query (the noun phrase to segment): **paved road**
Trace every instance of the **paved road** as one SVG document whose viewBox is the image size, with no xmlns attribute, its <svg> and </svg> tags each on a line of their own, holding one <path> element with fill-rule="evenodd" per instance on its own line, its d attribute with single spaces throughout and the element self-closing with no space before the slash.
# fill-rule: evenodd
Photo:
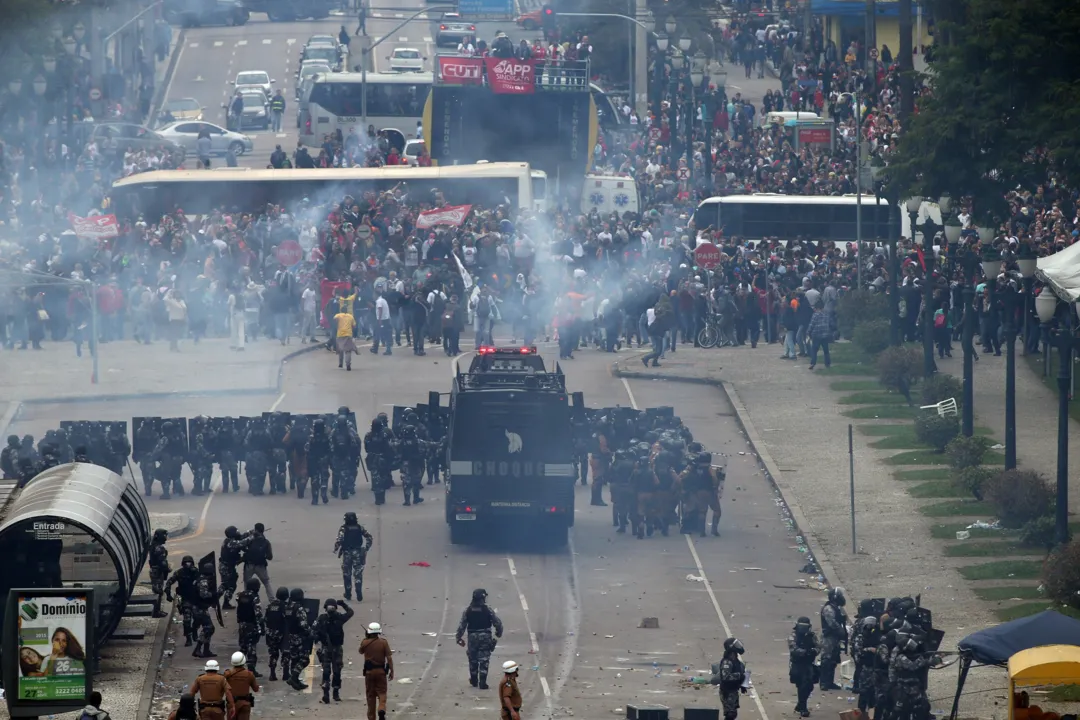
<svg viewBox="0 0 1080 720">
<path fill-rule="evenodd" d="M 208 27 L 188 30 L 174 74 L 166 93 L 168 99 L 195 98 L 204 108 L 204 120 L 224 127 L 227 113 L 223 107 L 232 93 L 231 82 L 240 71 L 263 70 L 269 73 L 277 88 L 283 88 L 287 103 L 283 133 L 249 129 L 244 131 L 254 140 L 254 151 L 240 158 L 240 165 L 265 168 L 277 143 L 290 152 L 297 144 L 295 86 L 298 57 L 307 39 L 314 34 L 337 35 L 343 24 L 351 34 L 357 30 L 356 15 L 334 16 L 324 20 L 271 23 L 261 14 L 255 14 L 247 25 L 236 27 Z M 435 43 L 441 11 L 425 13 L 398 30 L 398 25 L 424 6 L 416 0 L 375 0 L 366 28 L 374 42 L 386 38 L 373 52 L 373 71 L 387 70 L 387 57 L 395 47 L 419 49 L 428 60 L 428 71 L 435 65 Z M 521 31 L 511 21 L 477 23 L 477 36 L 490 40 L 499 29 L 505 32 L 516 42 L 520 39 L 538 37 L 540 33 Z M 354 41 L 350 67 L 359 62 L 359 44 Z M 400 127 L 407 137 L 414 137 L 415 127 Z"/>
<path fill-rule="evenodd" d="M 569 550 L 542 555 L 524 545 L 505 550 L 450 546 L 438 487 L 421 507 L 402 508 L 397 497 L 377 512 L 365 491 L 353 501 L 314 508 L 292 496 L 250 500 L 246 495 L 150 501 L 151 508 L 190 513 L 197 521 L 196 533 L 172 545 L 174 565 L 184 553 L 198 556 L 218 546 L 226 525 L 265 522 L 278 558 L 271 567 L 272 582 L 304 587 L 312 598 L 340 597 L 342 587 L 338 564 L 330 549 L 344 510 L 356 510 L 377 537 L 366 578 L 367 596 L 350 628 L 344 695 L 348 702 L 321 712 L 328 718 L 356 717 L 363 692 L 355 648 L 364 623 L 382 621 L 396 650 L 398 677 L 413 681 L 392 686 L 392 709 L 462 718 L 497 709 L 493 693 L 478 693 L 467 686 L 465 657 L 450 636 L 473 588 L 486 587 L 508 630 L 492 662 L 515 658 L 524 666 L 522 684 L 529 717 L 574 713 L 577 717 L 609 715 L 629 702 L 660 702 L 673 707 L 716 704 L 712 690 L 687 688 L 682 681 L 717 658 L 729 629 L 744 640 L 766 718 L 792 710 L 784 640 L 797 615 L 816 615 L 821 594 L 797 588 L 803 559 L 781 521 L 772 490 L 764 481 L 748 448 L 722 397 L 700 387 L 613 379 L 607 370 L 612 357 L 589 350 L 564 365 L 572 387 L 585 389 L 589 405 L 672 405 L 710 450 L 731 455 L 721 539 L 687 539 L 676 534 L 640 541 L 613 533 L 608 509 L 588 507 L 588 491 L 579 488 L 575 531 Z M 317 351 L 290 364 L 281 397 L 169 401 L 148 407 L 126 404 L 38 407 L 20 423 L 38 429 L 65 413 L 82 417 L 126 417 L 151 411 L 160 415 L 247 414 L 276 408 L 298 412 L 324 411 L 346 403 L 365 419 L 396 404 L 425 401 L 427 389 L 448 390 L 452 365 L 443 355 L 359 356 L 351 373 L 339 372 L 331 356 Z M 180 648 L 162 667 L 163 695 L 170 699 L 194 674 L 199 664 Z M 275 682 L 261 705 L 275 715 L 312 706 L 318 695 L 298 694 Z M 222 658 L 234 649 L 235 625 L 226 617 L 227 630 L 219 630 L 217 649 Z M 752 697 L 745 697 L 744 717 L 763 716 Z M 659 630 L 638 629 L 643 617 L 659 618 Z M 847 703 L 831 697 L 825 706 L 832 711 Z M 686 579 L 704 575 L 709 583 Z"/>
</svg>

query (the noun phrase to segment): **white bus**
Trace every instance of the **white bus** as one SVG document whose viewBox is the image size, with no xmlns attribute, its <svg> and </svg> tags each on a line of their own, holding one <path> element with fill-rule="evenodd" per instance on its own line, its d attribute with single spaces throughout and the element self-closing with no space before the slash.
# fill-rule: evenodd
<svg viewBox="0 0 1080 720">
<path fill-rule="evenodd" d="M 339 129 L 345 137 L 353 127 L 357 135 L 367 131 L 363 124 L 363 108 L 364 86 L 361 72 L 323 73 L 312 82 L 309 92 L 301 100 L 299 137 L 302 144 L 315 148 L 322 144 L 325 136 Z M 387 73 L 367 72 L 366 76 L 367 124 L 376 130 L 393 129 L 401 133 L 402 139 L 415 137 L 433 81 L 433 73 Z"/>
<path fill-rule="evenodd" d="M 214 209 L 239 207 L 242 212 L 262 210 L 270 203 L 291 208 L 305 199 L 315 204 L 339 201 L 347 195 L 359 198 L 366 191 L 383 191 L 399 187 L 417 200 L 430 201 L 433 189 L 438 189 L 450 205 L 481 204 L 488 208 L 508 202 L 518 209 L 535 209 L 547 204 L 547 198 L 534 198 L 534 187 L 546 194 L 547 180 L 545 173 L 531 169 L 527 163 L 485 163 L 434 167 L 397 166 L 376 168 L 332 169 L 293 169 L 217 168 L 210 170 L 168 170 L 143 173 L 120 179 L 112 187 L 112 200 L 128 215 L 156 218 L 181 207 L 187 215 L 210 214 Z"/>
<path fill-rule="evenodd" d="M 804 196 L 773 194 L 752 194 L 708 198 L 700 203 L 694 215 L 695 226 L 698 231 L 722 229 L 725 237 L 738 237 L 750 240 L 777 238 L 786 241 L 801 237 L 812 241 L 855 242 L 858 234 L 856 213 L 858 202 L 856 195 L 832 196 Z M 885 200 L 878 201 L 874 195 L 862 195 L 861 239 L 865 242 L 886 242 L 894 225 L 896 236 L 906 235 L 909 224 L 907 213 L 901 208 L 891 208 Z"/>
</svg>

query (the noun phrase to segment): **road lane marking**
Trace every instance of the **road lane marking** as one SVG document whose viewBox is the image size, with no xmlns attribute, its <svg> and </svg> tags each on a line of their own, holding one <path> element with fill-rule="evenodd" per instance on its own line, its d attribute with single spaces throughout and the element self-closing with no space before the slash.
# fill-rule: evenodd
<svg viewBox="0 0 1080 720">
<path fill-rule="evenodd" d="M 523 593 L 519 593 L 519 600 L 524 612 L 528 614 L 529 610 L 527 600 Z"/>
<path fill-rule="evenodd" d="M 188 42 L 188 47 L 195 48 L 199 47 L 199 43 L 197 42 L 190 42 L 189 44 Z"/>
<path fill-rule="evenodd" d="M 535 633 L 529 633 L 529 637 L 532 650 L 533 654 L 539 654 L 539 647 L 537 637 Z"/>
<path fill-rule="evenodd" d="M 408 42 L 409 40 L 410 39 L 406 36 L 399 36 L 399 42 Z"/>
<path fill-rule="evenodd" d="M 275 412 L 286 396 L 287 393 L 282 392 L 272 405 L 269 412 Z"/>
<path fill-rule="evenodd" d="M 444 575 L 444 604 L 438 632 L 435 642 L 430 652 L 430 656 L 423 670 L 419 679 L 413 686 L 405 701 L 398 704 L 403 707 L 411 707 L 413 698 L 422 686 L 430 671 L 436 659 L 438 651 L 442 644 L 441 638 L 443 634 L 449 614 L 450 600 L 450 583 L 449 564 Z"/>
<path fill-rule="evenodd" d="M 423 41 L 429 44 L 433 42 L 433 38 L 429 37 L 424 37 Z"/>
<path fill-rule="evenodd" d="M 516 576 L 517 572 L 515 564 L 512 558 L 508 557 L 507 559 L 511 575 Z"/>
<path fill-rule="evenodd" d="M 268 38 L 262 40 L 262 44 L 266 45 L 270 45 L 272 42 L 272 40 Z"/>
<path fill-rule="evenodd" d="M 247 40 L 238 40 L 236 43 L 237 46 L 245 46 L 249 43 L 248 42 Z"/>
<path fill-rule="evenodd" d="M 290 38 L 286 40 L 286 45 L 290 46 L 296 43 L 296 39 L 294 38 Z"/>
<path fill-rule="evenodd" d="M 684 535 L 691 554 L 715 612 L 724 630 L 727 637 L 734 637 L 730 627 L 717 599 L 710 581 L 705 571 L 694 542 L 690 535 Z M 768 716 L 756 688 L 751 696 L 754 701 L 762 720 L 768 720 Z M 633 409 L 638 410 L 638 406 L 627 379 L 623 377 L 621 379 Z"/>
<path fill-rule="evenodd" d="M 224 42 L 219 40 L 218 41 L 214 41 L 214 47 L 219 47 L 223 46 Z"/>
<path fill-rule="evenodd" d="M 550 701 L 551 695 L 551 691 L 546 677 L 540 675 L 540 683 L 543 691 L 546 698 Z"/>
<path fill-rule="evenodd" d="M 525 620 L 526 629 L 536 656 L 536 665 L 541 664 L 540 659 L 539 647 L 536 638 L 529 616 L 529 610 L 526 598 L 518 582 L 517 577 L 516 567 L 512 558 L 507 556 L 507 561 L 511 571 L 511 578 L 515 589 L 518 594 L 523 611 L 523 615 Z M 541 685 L 544 691 L 548 707 L 548 715 L 551 716 L 553 711 L 553 701 L 550 689 L 545 678 L 541 676 Z"/>
</svg>

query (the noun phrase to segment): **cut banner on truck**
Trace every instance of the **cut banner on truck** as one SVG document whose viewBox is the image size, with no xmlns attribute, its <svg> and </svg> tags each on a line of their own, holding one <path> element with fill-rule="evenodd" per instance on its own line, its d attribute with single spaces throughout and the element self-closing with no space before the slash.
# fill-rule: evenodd
<svg viewBox="0 0 1080 720">
<path fill-rule="evenodd" d="M 472 205 L 460 205 L 458 206 L 448 206 L 420 213 L 417 217 L 415 225 L 419 229 L 429 229 L 436 226 L 442 225 L 458 227 L 462 225 L 471 211 Z"/>
<path fill-rule="evenodd" d="M 448 84 L 469 85 L 478 85 L 483 83 L 483 58 L 465 57 L 439 56 L 439 72 L 443 81 Z"/>
<path fill-rule="evenodd" d="M 98 215 L 82 218 L 70 214 L 68 218 L 77 236 L 84 239 L 99 240 L 116 238 L 119 234 L 119 225 L 115 215 Z"/>
</svg>

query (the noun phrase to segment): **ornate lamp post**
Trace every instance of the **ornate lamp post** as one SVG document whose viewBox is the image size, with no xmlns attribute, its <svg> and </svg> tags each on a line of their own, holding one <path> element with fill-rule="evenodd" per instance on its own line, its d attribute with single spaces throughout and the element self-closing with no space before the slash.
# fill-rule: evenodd
<svg viewBox="0 0 1080 720">
<path fill-rule="evenodd" d="M 1023 336 L 1022 355 L 1026 356 L 1029 333 L 1029 317 L 1031 313 L 1031 295 L 1035 272 L 1037 268 L 1037 257 L 1034 251 L 1028 243 L 1023 243 L 1020 248 L 1017 260 L 1017 264 L 1023 280 Z"/>
</svg>

